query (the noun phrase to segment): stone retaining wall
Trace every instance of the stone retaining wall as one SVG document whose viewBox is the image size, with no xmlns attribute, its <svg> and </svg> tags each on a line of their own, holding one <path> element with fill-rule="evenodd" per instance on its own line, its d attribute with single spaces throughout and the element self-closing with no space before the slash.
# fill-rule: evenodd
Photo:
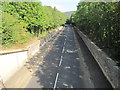
<svg viewBox="0 0 120 90">
<path fill-rule="evenodd" d="M 119 86 L 120 82 L 120 69 L 112 59 L 110 58 L 97 46 L 85 35 L 78 29 L 75 27 L 75 29 L 80 36 L 83 40 L 84 42 L 87 46 L 93 56 L 103 72 L 106 77 L 111 84 L 113 88 L 120 88 L 120 84 Z"/>
</svg>

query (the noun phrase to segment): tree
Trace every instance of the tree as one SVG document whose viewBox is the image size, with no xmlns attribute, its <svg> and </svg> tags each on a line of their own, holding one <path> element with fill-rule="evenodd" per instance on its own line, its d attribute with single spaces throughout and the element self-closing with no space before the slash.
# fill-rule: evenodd
<svg viewBox="0 0 120 90">
<path fill-rule="evenodd" d="M 73 14 L 71 18 L 72 22 L 73 22 L 83 31 L 93 39 L 96 43 L 100 45 L 100 47 L 108 50 L 109 55 L 115 59 L 119 58 L 118 52 L 119 54 L 120 52 L 120 24 L 119 26 L 120 20 L 120 2 L 89 2 L 80 2 L 77 7 L 77 11 Z"/>
</svg>

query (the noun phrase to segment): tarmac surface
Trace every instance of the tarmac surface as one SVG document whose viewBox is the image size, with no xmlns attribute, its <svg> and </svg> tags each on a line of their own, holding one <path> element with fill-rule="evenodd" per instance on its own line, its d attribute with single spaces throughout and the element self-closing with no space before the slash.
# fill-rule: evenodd
<svg viewBox="0 0 120 90">
<path fill-rule="evenodd" d="M 25 88 L 67 88 L 112 88 L 110 84 L 105 77 L 102 72 L 95 60 L 80 37 L 76 34 L 75 33 L 73 27 L 69 26 L 66 26 L 64 30 L 59 33 L 59 35 L 53 37 L 53 39 L 46 43 L 46 45 L 41 49 L 39 53 L 38 53 L 28 62 L 26 66 L 31 72 L 31 73 L 33 72 L 32 76 L 28 83 L 26 84 Z"/>
</svg>

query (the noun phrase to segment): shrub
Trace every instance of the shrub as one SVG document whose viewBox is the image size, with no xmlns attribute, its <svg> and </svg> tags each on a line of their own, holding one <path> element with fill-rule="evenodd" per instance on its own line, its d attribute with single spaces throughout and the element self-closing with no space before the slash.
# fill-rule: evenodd
<svg viewBox="0 0 120 90">
<path fill-rule="evenodd" d="M 30 34 L 31 33 L 27 32 L 26 27 L 27 24 L 23 22 L 21 22 L 11 15 L 7 13 L 3 13 L 2 18 L 2 45 L 4 45 L 6 47 L 10 46 L 14 44 L 23 44 L 27 42 L 29 40 Z"/>
</svg>

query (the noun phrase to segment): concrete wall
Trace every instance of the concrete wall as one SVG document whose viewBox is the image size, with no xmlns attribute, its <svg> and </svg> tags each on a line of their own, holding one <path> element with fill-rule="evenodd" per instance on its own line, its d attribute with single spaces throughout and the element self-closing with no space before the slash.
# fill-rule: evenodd
<svg viewBox="0 0 120 90">
<path fill-rule="evenodd" d="M 57 30 L 49 34 L 45 37 L 39 40 L 38 40 L 32 44 L 22 49 L 11 50 L 7 51 L 9 50 L 5 51 L 0 51 L 0 78 L 1 76 L 0 80 L 2 78 L 4 82 L 8 80 L 13 74 L 14 76 L 14 73 L 22 67 L 26 61 L 33 57 L 35 54 L 36 53 L 40 50 L 41 47 L 42 49 L 42 45 L 43 47 L 45 43 L 50 40 L 53 36 L 58 34 L 60 31 L 61 30 Z"/>
<path fill-rule="evenodd" d="M 40 40 L 37 40 L 37 41 L 30 45 L 25 48 L 28 50 L 28 57 L 27 55 L 28 59 L 32 58 L 35 54 L 35 53 L 39 51 L 41 41 L 40 43 Z"/>
<path fill-rule="evenodd" d="M 17 51 L 13 51 L 9 53 L 0 54 L 0 75 L 4 81 L 5 81 L 12 76 L 13 73 L 15 73 L 15 71 L 21 67 L 23 63 L 27 60 L 27 50 L 19 50 Z"/>
<path fill-rule="evenodd" d="M 97 46 L 85 35 L 79 30 L 75 27 L 75 29 L 80 36 L 83 40 L 92 54 L 98 64 L 106 77 L 111 84 L 113 88 L 120 88 L 120 80 L 119 82 L 120 78 L 120 69 L 112 59 L 110 58 Z"/>
<path fill-rule="evenodd" d="M 38 40 L 32 44 L 26 47 L 25 49 L 29 50 L 28 51 L 28 59 L 32 58 L 34 56 L 32 55 L 36 55 L 34 54 L 40 50 L 40 47 L 41 49 L 43 45 L 44 47 L 44 44 L 50 40 L 53 36 L 58 34 L 58 33 L 61 31 L 57 30 L 53 32 L 52 32 L 46 36 L 42 38 L 39 40 Z"/>
</svg>

